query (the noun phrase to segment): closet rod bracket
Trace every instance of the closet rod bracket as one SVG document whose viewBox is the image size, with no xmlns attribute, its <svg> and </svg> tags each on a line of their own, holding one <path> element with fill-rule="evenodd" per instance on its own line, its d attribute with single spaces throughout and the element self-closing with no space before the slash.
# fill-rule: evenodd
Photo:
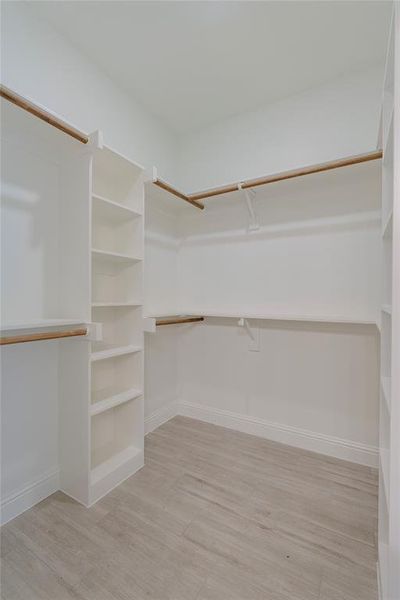
<svg viewBox="0 0 400 600">
<path fill-rule="evenodd" d="M 86 341 L 98 342 L 103 340 L 103 330 L 102 323 L 97 322 L 93 322 L 88 324 L 87 325 L 87 333 L 86 338 L 85 336 Z"/>
<path fill-rule="evenodd" d="M 256 194 L 255 190 L 251 189 L 243 189 L 243 183 L 238 183 L 238 191 L 243 191 L 249 216 L 248 231 L 254 231 L 259 230 L 260 226 L 258 220 L 257 215 L 254 208 L 254 202 Z"/>
</svg>

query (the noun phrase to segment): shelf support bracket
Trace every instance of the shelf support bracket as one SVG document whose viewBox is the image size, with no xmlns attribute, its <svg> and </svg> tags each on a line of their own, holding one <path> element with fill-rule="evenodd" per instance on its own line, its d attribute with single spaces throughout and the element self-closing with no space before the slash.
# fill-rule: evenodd
<svg viewBox="0 0 400 600">
<path fill-rule="evenodd" d="M 248 231 L 255 231 L 260 228 L 257 216 L 253 204 L 256 194 L 255 190 L 251 189 L 243 189 L 243 184 L 239 182 L 238 186 L 238 190 L 241 190 L 244 194 L 244 195 L 249 216 Z"/>
<path fill-rule="evenodd" d="M 260 352 L 260 331 L 258 327 L 252 331 L 249 324 L 248 319 L 244 318 L 240 318 L 238 322 L 238 326 L 243 328 L 246 332 L 250 339 L 249 342 L 249 351 Z"/>
</svg>

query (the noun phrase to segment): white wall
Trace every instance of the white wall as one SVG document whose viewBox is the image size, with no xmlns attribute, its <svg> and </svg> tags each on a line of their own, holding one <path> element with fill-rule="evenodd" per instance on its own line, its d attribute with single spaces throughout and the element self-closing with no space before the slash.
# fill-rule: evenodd
<svg viewBox="0 0 400 600">
<path fill-rule="evenodd" d="M 179 348 L 179 377 L 180 391 L 178 411 L 183 414 L 311 450 L 370 465 L 377 466 L 379 374 L 378 351 L 378 333 L 375 327 L 274 321 L 270 322 L 250 321 L 254 335 L 259 327 L 260 352 L 249 351 L 249 338 L 233 319 L 207 319 L 206 323 L 188 328 L 181 332 Z"/>
<path fill-rule="evenodd" d="M 1 9 L 1 80 L 6 86 L 44 106 L 85 132 L 89 133 L 98 129 L 103 130 L 105 143 L 148 168 L 156 164 L 161 172 L 173 177 L 175 161 L 175 138 L 159 119 L 155 118 L 120 89 L 95 65 L 43 20 L 36 17 L 28 3 L 16 2 L 3 2 Z"/>
<path fill-rule="evenodd" d="M 376 148 L 382 94 L 383 66 L 334 81 L 330 83 L 264 107 L 255 112 L 242 114 L 180 138 L 177 181 L 184 191 L 190 192 L 255 177 L 368 151 Z"/>
<path fill-rule="evenodd" d="M 187 211 L 180 218 L 180 242 L 178 246 L 178 304 L 173 313 L 260 313 L 341 317 L 375 322 L 379 315 L 381 263 L 380 236 L 380 164 L 376 162 L 272 185 L 258 191 L 255 203 L 260 229 L 254 233 L 247 230 L 248 218 L 243 198 L 238 193 L 209 203 L 204 211 Z M 348 325 L 253 320 L 249 322 L 260 337 L 260 351 L 251 351 L 248 337 L 235 319 L 207 318 L 204 324 L 172 327 L 167 339 L 162 327 L 148 337 L 151 347 L 164 351 L 165 361 L 171 361 L 166 348 L 172 339 L 178 347 L 178 362 L 173 368 L 177 384 L 169 368 L 164 394 L 160 393 L 152 409 L 158 411 L 160 421 L 175 411 L 334 456 L 376 466 L 377 454 L 379 378 L 378 357 L 378 332 L 374 325 Z M 169 265 L 154 253 L 148 255 L 153 281 L 157 282 L 157 271 L 162 280 L 148 291 L 158 302 L 158 312 L 162 314 L 162 285 L 169 277 L 176 283 L 175 261 Z M 160 391 L 163 387 L 161 359 L 149 353 L 147 368 L 150 380 L 152 372 Z M 170 217 L 165 220 L 165 237 L 170 230 Z M 162 220 L 157 220 L 158 234 L 162 233 Z"/>
<path fill-rule="evenodd" d="M 205 310 L 213 313 L 242 311 L 246 313 L 337 316 L 376 321 L 379 313 L 380 297 L 380 163 L 376 161 L 352 167 L 270 185 L 258 189 L 254 205 L 260 225 L 259 231 L 247 232 L 248 218 L 245 201 L 240 193 L 232 194 L 224 200 L 218 199 L 209 202 L 204 211 L 193 211 L 181 220 L 183 238 L 179 254 L 179 268 L 181 308 L 193 312 Z"/>
<path fill-rule="evenodd" d="M 34 343 L 2 347 L 1 354 L 2 381 L 1 390 L 2 403 L 1 410 L 2 429 L 1 440 L 1 502 L 2 521 L 6 521 L 20 511 L 24 510 L 58 488 L 59 457 L 58 428 L 58 342 L 47 342 L 39 347 Z"/>
</svg>

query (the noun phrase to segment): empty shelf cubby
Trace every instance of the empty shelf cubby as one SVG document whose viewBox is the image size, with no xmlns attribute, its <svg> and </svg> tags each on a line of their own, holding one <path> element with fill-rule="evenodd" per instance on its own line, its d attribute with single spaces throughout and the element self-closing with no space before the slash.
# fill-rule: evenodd
<svg viewBox="0 0 400 600">
<path fill-rule="evenodd" d="M 108 475 L 107 471 L 112 471 L 120 463 L 130 459 L 141 447 L 140 437 L 142 433 L 142 403 L 134 399 L 130 401 L 103 412 L 92 417 L 91 444 L 91 458 L 92 480 L 100 477 L 100 471 L 103 476 Z M 134 445 L 136 440 L 139 446 Z M 108 463 L 109 467 L 105 467 Z"/>
<path fill-rule="evenodd" d="M 96 307 L 92 308 L 92 321 L 98 323 L 102 323 L 102 340 L 98 342 L 92 342 L 92 352 L 102 351 L 108 349 L 126 346 L 142 346 L 142 306 L 132 307 L 127 307 L 121 306 L 119 307 Z"/>
<path fill-rule="evenodd" d="M 109 210 L 104 210 L 104 203 L 99 202 L 94 199 L 93 198 L 93 205 L 92 246 L 97 249 L 110 252 L 141 258 L 143 243 L 143 224 L 141 219 L 137 218 L 136 213 L 127 211 Z"/>
<path fill-rule="evenodd" d="M 143 211 L 143 199 L 142 168 L 119 154 L 115 153 L 112 149 L 104 147 L 101 152 L 96 153 L 93 165 L 93 193 L 96 195 L 127 207 L 141 214 Z"/>
<path fill-rule="evenodd" d="M 97 253 L 92 256 L 92 303 L 130 303 L 141 304 L 142 300 L 142 262 L 127 261 L 116 257 L 103 256 Z"/>
<path fill-rule="evenodd" d="M 142 367 L 143 359 L 143 352 L 134 352 L 91 363 L 91 408 L 98 403 L 110 402 L 113 405 L 112 399 L 125 393 L 125 397 L 141 395 L 143 388 L 143 371 Z M 94 408 L 94 413 L 98 410 Z"/>
</svg>

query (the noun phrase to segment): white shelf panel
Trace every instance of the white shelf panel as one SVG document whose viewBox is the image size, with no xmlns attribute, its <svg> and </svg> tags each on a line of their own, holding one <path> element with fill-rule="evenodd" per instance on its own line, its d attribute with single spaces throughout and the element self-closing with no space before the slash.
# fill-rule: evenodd
<svg viewBox="0 0 400 600">
<path fill-rule="evenodd" d="M 91 308 L 116 308 L 120 307 L 124 308 L 135 307 L 139 307 L 143 305 L 141 303 L 129 302 L 92 302 L 91 306 L 93 307 Z"/>
<path fill-rule="evenodd" d="M 131 345 L 115 347 L 110 347 L 103 350 L 96 351 L 91 354 L 91 361 L 93 362 L 123 355 L 130 354 L 142 351 L 142 347 Z"/>
<path fill-rule="evenodd" d="M 218 311 L 212 310 L 208 311 L 200 310 L 187 310 L 174 313 L 170 313 L 146 314 L 144 318 L 163 318 L 184 316 L 189 317 L 197 317 L 231 318 L 238 319 L 242 318 L 249 319 L 283 321 L 297 321 L 327 323 L 348 324 L 370 325 L 377 326 L 376 320 L 367 318 L 363 319 L 355 318 L 347 316 L 333 315 L 290 314 L 246 312 L 232 311 Z"/>
<path fill-rule="evenodd" d="M 92 248 L 92 256 L 96 259 L 104 260 L 118 264 L 129 263 L 134 263 L 139 262 L 143 259 L 136 257 L 132 256 L 115 252 L 106 251 L 95 248 Z"/>
<path fill-rule="evenodd" d="M 92 394 L 92 404 L 90 408 L 90 412 L 91 416 L 99 414 L 107 410 L 109 410 L 124 403 L 137 398 L 143 395 L 143 391 L 133 388 L 132 388 L 120 393 L 112 395 L 102 400 L 96 401 L 95 399 L 97 394 L 95 393 Z"/>
<path fill-rule="evenodd" d="M 112 456 L 112 457 L 91 470 L 91 485 L 95 485 L 116 471 L 121 467 L 142 453 L 143 452 L 134 446 L 130 446 Z"/>
<path fill-rule="evenodd" d="M 23 331 L 48 329 L 80 325 L 87 324 L 84 320 L 74 319 L 42 319 L 44 320 L 39 320 L 23 322 L 18 322 L 2 325 L 1 329 L 1 333 L 6 332 L 8 333 L 12 331 Z"/>
<path fill-rule="evenodd" d="M 381 308 L 382 312 L 384 312 L 386 314 L 391 316 L 392 314 L 392 306 L 388 304 L 383 304 Z"/>
<path fill-rule="evenodd" d="M 389 377 L 382 376 L 381 379 L 381 384 L 382 392 L 386 405 L 388 412 L 388 414 L 390 414 L 391 402 L 391 378 Z"/>
<path fill-rule="evenodd" d="M 99 195 L 93 193 L 92 197 L 93 203 L 93 215 L 96 220 L 96 218 L 111 222 L 118 222 L 140 217 L 140 213 L 129 207 Z"/>
</svg>

